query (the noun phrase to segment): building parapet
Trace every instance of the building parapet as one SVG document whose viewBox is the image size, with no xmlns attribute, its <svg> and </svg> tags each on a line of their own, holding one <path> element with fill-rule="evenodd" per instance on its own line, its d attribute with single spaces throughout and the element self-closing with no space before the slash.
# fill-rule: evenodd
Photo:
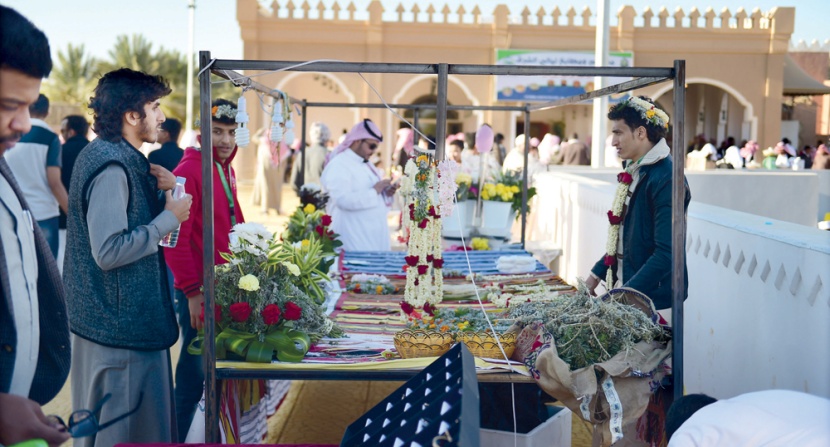
<svg viewBox="0 0 830 447">
<path fill-rule="evenodd" d="M 477 5 L 470 8 L 460 5 L 454 9 L 447 4 L 415 3 L 408 7 L 401 3 L 371 1 L 366 9 L 359 9 L 354 2 L 322 1 L 313 2 L 289 0 L 283 4 L 277 1 L 272 2 L 270 7 L 259 5 L 259 15 L 264 18 L 284 20 L 314 20 L 353 21 L 379 23 L 431 23 L 499 26 L 499 24 L 514 26 L 595 28 L 596 14 L 589 7 L 579 10 L 573 7 L 555 5 L 551 8 L 540 7 L 534 11 L 525 5 L 524 9 L 511 11 L 506 4 L 498 4 L 489 15 Z M 715 29 L 739 31 L 753 31 L 774 29 L 776 20 L 787 22 L 779 30 L 793 29 L 794 14 L 784 14 L 780 18 L 778 12 L 793 8 L 774 8 L 765 12 L 755 7 L 751 12 L 741 7 L 733 11 L 725 7 L 719 11 L 709 7 L 703 10 L 693 7 L 687 10 L 680 7 L 671 12 L 664 6 L 655 11 L 646 6 L 638 15 L 633 6 L 625 5 L 616 13 L 617 23 L 610 26 L 617 28 L 652 28 Z M 257 0 L 238 0 L 243 3 Z"/>
</svg>

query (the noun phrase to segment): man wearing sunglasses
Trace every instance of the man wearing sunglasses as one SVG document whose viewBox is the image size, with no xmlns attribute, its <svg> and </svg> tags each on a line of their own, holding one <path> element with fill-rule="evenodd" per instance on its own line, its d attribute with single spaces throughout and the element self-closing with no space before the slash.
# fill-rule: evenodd
<svg viewBox="0 0 830 447">
<path fill-rule="evenodd" d="M 48 40 L 43 32 L 13 9 L 0 5 L 0 445 L 11 445 L 31 439 L 42 439 L 54 447 L 69 438 L 45 418 L 39 406 L 53 399 L 63 386 L 69 371 L 70 350 L 64 291 L 54 258 L 3 155 L 32 128 L 28 106 L 37 101 L 42 79 L 50 73 L 52 65 Z"/>
<path fill-rule="evenodd" d="M 387 213 L 398 184 L 383 178 L 383 174 L 369 161 L 382 141 L 382 135 L 379 128 L 370 120 L 365 119 L 350 130 L 343 141 L 330 155 L 321 177 L 321 182 L 324 190 L 329 196 L 327 211 L 332 217 L 332 230 L 340 234 L 344 250 L 361 251 L 387 251 L 391 248 L 387 218 Z"/>
</svg>

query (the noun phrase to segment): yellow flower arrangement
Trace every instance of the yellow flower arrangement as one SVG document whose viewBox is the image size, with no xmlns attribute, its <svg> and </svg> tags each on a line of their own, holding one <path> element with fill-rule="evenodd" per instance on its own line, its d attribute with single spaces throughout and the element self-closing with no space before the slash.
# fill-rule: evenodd
<svg viewBox="0 0 830 447">
<path fill-rule="evenodd" d="M 489 250 L 489 244 L 488 239 L 484 238 L 476 237 L 472 239 L 471 244 L 473 250 Z"/>
<path fill-rule="evenodd" d="M 483 200 L 488 200 L 506 202 L 512 202 L 514 195 L 518 191 L 518 187 L 514 185 L 513 186 L 500 183 L 496 184 L 486 183 L 482 189 L 481 196 Z"/>
</svg>

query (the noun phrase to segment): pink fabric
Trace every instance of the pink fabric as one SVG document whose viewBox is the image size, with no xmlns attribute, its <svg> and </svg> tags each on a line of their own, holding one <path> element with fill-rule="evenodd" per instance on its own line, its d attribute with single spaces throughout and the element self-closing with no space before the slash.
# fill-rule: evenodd
<svg viewBox="0 0 830 447">
<path fill-rule="evenodd" d="M 342 142 L 329 154 L 327 155 L 325 163 L 327 164 L 330 160 L 349 148 L 356 141 L 367 139 L 382 141 L 382 134 L 379 128 L 371 120 L 364 120 L 354 125 L 350 131 L 346 135 Z M 369 132 L 366 127 L 368 125 L 372 133 Z"/>
<path fill-rule="evenodd" d="M 476 133 L 475 138 L 476 151 L 481 154 L 489 153 L 492 148 L 494 143 L 494 133 L 491 127 L 487 124 L 483 124 Z"/>
<path fill-rule="evenodd" d="M 412 157 L 414 154 L 414 133 L 411 128 L 402 128 L 397 131 L 397 140 L 395 150 L 396 155 L 402 148 L 408 156 Z"/>
</svg>

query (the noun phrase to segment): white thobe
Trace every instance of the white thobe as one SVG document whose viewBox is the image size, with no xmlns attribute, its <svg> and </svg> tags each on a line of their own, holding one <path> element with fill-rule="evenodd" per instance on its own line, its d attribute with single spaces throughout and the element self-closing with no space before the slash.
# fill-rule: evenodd
<svg viewBox="0 0 830 447">
<path fill-rule="evenodd" d="M 326 166 L 321 177 L 322 189 L 330 196 L 326 208 L 332 219 L 331 229 L 340 235 L 344 251 L 390 251 L 390 239 L 387 218 L 388 209 L 385 198 L 374 189 L 374 185 L 381 180 L 382 175 L 349 148 L 332 159 Z"/>
</svg>

